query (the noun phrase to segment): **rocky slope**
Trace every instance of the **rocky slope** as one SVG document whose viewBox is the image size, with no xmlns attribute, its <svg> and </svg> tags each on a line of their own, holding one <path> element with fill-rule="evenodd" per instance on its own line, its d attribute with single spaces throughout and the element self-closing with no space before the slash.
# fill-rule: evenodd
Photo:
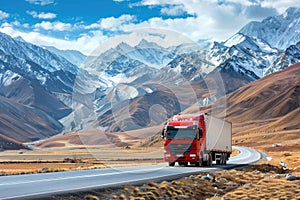
<svg viewBox="0 0 300 200">
<path fill-rule="evenodd" d="M 69 98 L 72 92 L 75 75 L 77 71 L 77 67 L 69 62 L 65 59 L 50 52 L 42 48 L 25 42 L 20 40 L 15 40 L 7 35 L 0 33 L 0 83 L 1 113 L 0 121 L 1 123 L 0 134 L 8 138 L 12 138 L 17 141 L 26 142 L 43 138 L 60 133 L 63 129 L 63 125 L 58 120 L 69 114 L 71 110 L 63 100 Z"/>
<path fill-rule="evenodd" d="M 77 66 L 79 66 L 84 63 L 85 60 L 87 56 L 78 51 L 72 50 L 61 50 L 56 48 L 52 46 L 45 46 L 45 48 L 51 52 L 64 58 L 74 65 Z"/>
<path fill-rule="evenodd" d="M 292 8 L 287 9 L 282 15 L 268 17 L 261 22 L 252 22 L 243 27 L 239 32 L 245 35 L 252 37 L 257 38 L 264 41 L 271 46 L 278 49 L 284 50 L 290 46 L 295 44 L 300 41 L 299 29 L 300 23 L 300 8 Z"/>
</svg>

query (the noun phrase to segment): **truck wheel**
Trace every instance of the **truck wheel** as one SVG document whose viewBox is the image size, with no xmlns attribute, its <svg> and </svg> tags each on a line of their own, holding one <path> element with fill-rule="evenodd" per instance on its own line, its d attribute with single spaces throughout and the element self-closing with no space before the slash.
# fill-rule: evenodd
<svg viewBox="0 0 300 200">
<path fill-rule="evenodd" d="M 175 166 L 175 162 L 169 162 L 169 166 Z"/>
<path fill-rule="evenodd" d="M 221 164 L 221 160 L 216 160 L 216 164 L 219 165 Z"/>
</svg>

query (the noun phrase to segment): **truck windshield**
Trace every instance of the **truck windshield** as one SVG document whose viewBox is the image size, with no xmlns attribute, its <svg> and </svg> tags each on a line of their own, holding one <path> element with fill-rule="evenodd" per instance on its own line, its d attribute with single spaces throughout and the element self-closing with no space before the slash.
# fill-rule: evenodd
<svg viewBox="0 0 300 200">
<path fill-rule="evenodd" d="M 171 130 L 168 130 L 166 133 L 166 139 L 195 139 L 196 137 L 196 130 L 188 129 L 175 129 Z"/>
</svg>

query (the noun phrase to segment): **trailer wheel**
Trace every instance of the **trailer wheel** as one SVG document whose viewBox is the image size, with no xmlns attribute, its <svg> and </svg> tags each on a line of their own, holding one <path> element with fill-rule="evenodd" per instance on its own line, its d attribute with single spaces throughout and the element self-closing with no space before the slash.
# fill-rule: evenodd
<svg viewBox="0 0 300 200">
<path fill-rule="evenodd" d="M 225 165 L 226 163 L 226 158 L 227 160 L 226 156 L 226 153 L 222 153 L 222 165 Z"/>
<path fill-rule="evenodd" d="M 169 166 L 175 166 L 175 162 L 169 162 Z"/>
<path fill-rule="evenodd" d="M 224 153 L 224 160 L 223 164 L 226 165 L 227 163 L 227 155 L 228 154 Z"/>
<path fill-rule="evenodd" d="M 220 161 L 220 165 L 223 165 L 224 161 L 224 156 L 222 152 L 221 154 Z"/>
<path fill-rule="evenodd" d="M 220 165 L 224 165 L 224 155 L 225 154 L 221 153 L 220 164 Z"/>
<path fill-rule="evenodd" d="M 212 155 L 210 153 L 209 156 L 207 163 L 208 166 L 212 166 Z"/>
<path fill-rule="evenodd" d="M 198 162 L 197 165 L 201 167 L 205 165 L 204 164 L 203 158 L 200 157 Z"/>
</svg>

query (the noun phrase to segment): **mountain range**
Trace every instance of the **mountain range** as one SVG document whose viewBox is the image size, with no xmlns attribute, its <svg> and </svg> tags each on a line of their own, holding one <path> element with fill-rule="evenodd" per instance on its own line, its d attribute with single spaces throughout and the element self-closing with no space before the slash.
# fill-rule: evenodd
<svg viewBox="0 0 300 200">
<path fill-rule="evenodd" d="M 52 53 L 45 49 L 20 40 L 16 40 L 7 35 L 0 33 L 0 103 L 1 105 L 0 136 L 20 142 L 26 142 L 43 138 L 58 134 L 63 130 L 63 125 L 58 121 L 63 117 L 70 114 L 72 112 L 71 108 L 66 105 L 66 99 L 70 98 L 73 90 L 73 86 L 78 67 L 62 57 Z"/>
<path fill-rule="evenodd" d="M 286 149 L 292 146 L 295 152 L 299 147 L 299 132 L 300 126 L 299 122 L 300 116 L 300 62 L 280 71 L 272 74 L 243 86 L 227 95 L 220 98 L 213 102 L 199 108 L 199 105 L 195 104 L 183 111 L 184 114 L 190 113 L 205 112 L 221 118 L 225 118 L 233 124 L 234 145 L 244 145 L 257 148 L 258 147 L 270 148 L 272 143 L 277 142 L 283 142 Z M 157 127 L 145 128 L 138 130 L 122 132 L 123 133 L 105 133 L 98 129 L 82 131 L 76 133 L 68 134 L 54 137 L 48 140 L 44 141 L 36 146 L 43 147 L 75 145 L 89 145 L 102 144 L 99 142 L 94 142 L 100 139 L 105 145 L 112 144 L 121 147 L 125 145 L 116 141 L 131 141 L 135 145 L 137 138 L 147 138 L 146 142 L 149 144 L 148 138 L 152 137 L 156 134 L 160 135 L 161 126 Z M 275 154 L 282 150 L 274 148 Z M 224 102 L 228 103 L 226 109 L 223 108 Z M 110 141 L 110 134 L 115 136 Z M 131 139 L 123 140 L 130 137 Z"/>
<path fill-rule="evenodd" d="M 104 88 L 96 88 L 104 95 L 99 98 L 93 94 L 94 99 L 90 99 L 97 112 L 93 113 L 93 109 L 85 110 L 75 109 L 79 116 L 87 116 L 83 122 L 81 117 L 76 123 L 81 128 L 87 121 L 91 122 L 87 127 L 94 128 L 98 127 L 112 131 L 125 131 L 147 126 L 151 126 L 153 121 L 150 116 L 149 110 L 153 105 L 160 104 L 165 110 L 167 118 L 197 101 L 201 104 L 206 98 L 215 99 L 225 95 L 250 82 L 286 68 L 292 64 L 300 61 L 299 50 L 299 41 L 290 40 L 286 42 L 287 48 L 282 50 L 271 45 L 260 37 L 254 36 L 247 25 L 229 39 L 220 43 L 214 42 L 209 48 L 195 51 L 186 49 L 178 54 L 170 48 L 164 48 L 144 40 L 134 48 L 122 42 L 115 48 L 101 54 L 87 63 L 86 70 L 93 74 L 99 74 L 103 77 L 109 77 L 112 87 Z M 277 35 L 278 39 L 286 36 L 290 39 L 293 35 L 298 34 L 290 24 L 300 26 L 291 19 L 298 16 L 300 9 L 290 8 L 281 16 L 275 16 L 274 19 L 281 19 L 280 24 L 288 29 L 283 33 Z M 196 99 L 191 97 L 188 101 L 180 101 L 180 94 L 174 91 L 179 91 L 183 84 L 188 82 L 195 92 Z M 172 111 L 168 108 L 170 104 L 156 101 L 158 99 L 166 99 L 165 93 L 170 93 L 167 102 L 174 102 Z M 156 62 L 159 56 L 168 60 L 168 65 L 156 65 L 164 62 Z M 267 31 L 267 27 L 273 30 L 273 26 L 267 24 L 263 26 L 267 37 L 271 33 Z M 143 49 L 144 54 L 153 56 L 141 56 L 139 49 Z M 183 91 L 188 96 L 192 95 L 190 91 Z M 247 27 L 249 35 L 244 34 L 245 27 Z M 258 29 L 251 25 L 253 33 Z M 217 81 L 219 75 L 223 82 Z M 260 24 L 265 24 L 265 19 Z M 149 61 L 148 57 L 153 58 Z"/>
<path fill-rule="evenodd" d="M 151 41 L 143 40 L 135 46 L 130 46 L 124 42 L 96 56 L 87 57 L 77 51 L 63 51 L 50 47 L 40 47 L 26 42 L 18 38 L 14 39 L 0 32 L 0 103 L 1 107 L 0 120 L 0 137 L 17 145 L 22 142 L 29 142 L 50 137 L 54 135 L 92 128 L 96 128 L 109 131 L 124 131 L 158 125 L 172 115 L 186 109 L 193 104 L 204 106 L 224 96 L 251 82 L 257 80 L 284 69 L 293 64 L 300 61 L 300 37 L 299 8 L 289 8 L 283 15 L 271 16 L 260 22 L 252 22 L 243 27 L 240 31 L 224 42 L 214 42 L 202 49 L 194 49 L 195 45 L 184 44 L 176 47 L 163 47 Z M 222 82 L 216 79 L 221 77 Z"/>
</svg>

